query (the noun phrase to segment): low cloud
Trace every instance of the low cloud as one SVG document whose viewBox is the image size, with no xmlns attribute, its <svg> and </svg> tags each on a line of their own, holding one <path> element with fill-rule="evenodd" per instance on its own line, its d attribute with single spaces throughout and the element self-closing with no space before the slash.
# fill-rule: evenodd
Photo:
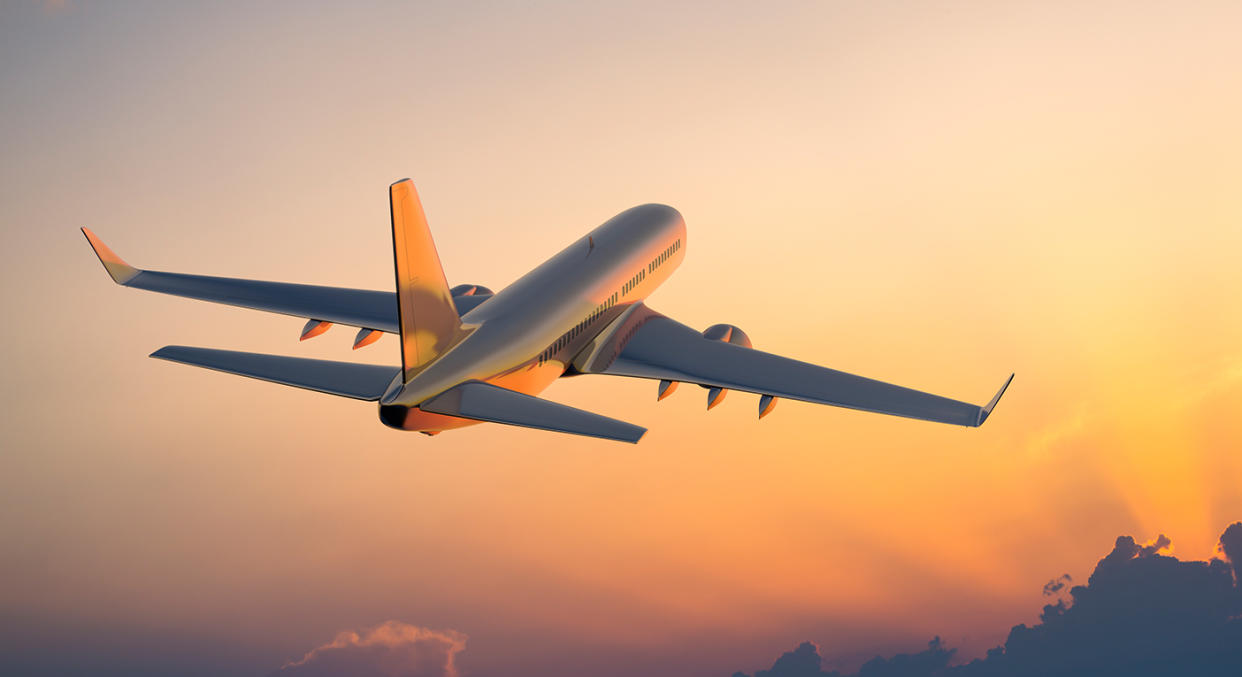
<svg viewBox="0 0 1242 677">
<path fill-rule="evenodd" d="M 1063 590 L 1068 584 L 1072 583 L 1072 577 L 1067 573 L 1047 582 L 1043 588 L 1043 596 L 1054 596 Z"/>
<path fill-rule="evenodd" d="M 465 649 L 467 636 L 452 630 L 434 630 L 394 621 L 388 621 L 377 626 L 360 631 L 345 631 L 338 634 L 334 640 L 311 650 L 298 660 L 288 663 L 274 673 L 272 677 L 341 677 L 458 677 L 455 661 L 456 655 Z"/>
<path fill-rule="evenodd" d="M 923 652 L 873 659 L 861 667 L 856 677 L 1004 677 L 1125 675 L 1129 677 L 1181 674 L 1211 677 L 1242 674 L 1242 594 L 1237 574 L 1242 565 L 1242 521 L 1231 525 L 1221 536 L 1219 549 L 1225 558 L 1206 561 L 1182 561 L 1166 554 L 1172 544 L 1163 534 L 1143 546 L 1127 535 L 1117 539 L 1111 552 L 1099 561 L 1087 584 L 1070 588 L 1069 599 L 1045 606 L 1038 625 L 1013 627 L 1004 645 L 987 651 L 987 656 L 964 665 L 950 666 L 953 652 L 936 637 Z M 769 670 L 758 670 L 753 677 L 843 677 L 840 672 L 823 672 L 818 648 L 808 642 L 780 657 Z M 1068 574 L 1046 583 L 1043 593 L 1053 596 L 1070 583 Z"/>
<path fill-rule="evenodd" d="M 1235 585 L 1242 581 L 1242 521 L 1233 524 L 1221 535 L 1219 547 L 1225 558 L 1232 566 L 1235 578 Z"/>
</svg>

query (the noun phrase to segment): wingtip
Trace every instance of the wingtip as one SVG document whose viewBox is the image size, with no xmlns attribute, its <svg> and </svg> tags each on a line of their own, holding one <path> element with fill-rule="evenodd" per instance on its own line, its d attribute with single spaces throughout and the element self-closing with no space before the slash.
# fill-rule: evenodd
<svg viewBox="0 0 1242 677">
<path fill-rule="evenodd" d="M 148 357 L 158 359 L 169 359 L 169 355 L 180 346 L 165 346 L 151 353 Z"/>
<path fill-rule="evenodd" d="M 141 271 L 129 265 L 108 247 L 88 228 L 82 226 L 81 230 L 104 267 L 110 276 L 117 284 L 124 285 L 133 280 Z"/>
<path fill-rule="evenodd" d="M 1014 378 L 1015 374 L 1011 373 L 1007 379 L 987 405 L 981 408 L 978 422 L 975 427 L 980 426 L 986 421 Z"/>
</svg>

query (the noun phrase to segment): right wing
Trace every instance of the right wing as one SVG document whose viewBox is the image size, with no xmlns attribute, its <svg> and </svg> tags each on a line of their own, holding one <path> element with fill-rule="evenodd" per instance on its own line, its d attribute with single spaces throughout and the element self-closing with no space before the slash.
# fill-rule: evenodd
<svg viewBox="0 0 1242 677">
<path fill-rule="evenodd" d="M 389 292 L 274 282 L 152 271 L 134 268 L 114 253 L 88 228 L 81 229 L 112 279 L 122 286 L 345 325 L 372 329 L 395 334 L 400 331 L 396 294 Z M 464 314 L 486 300 L 487 296 L 460 296 L 453 299 L 459 314 Z"/>
<path fill-rule="evenodd" d="M 596 344 L 575 362 L 575 367 L 582 372 L 695 383 L 709 387 L 730 389 L 898 416 L 977 428 L 986 420 L 1012 379 L 1012 374 L 987 405 L 981 406 L 911 389 L 704 337 L 702 333 L 639 304 L 635 305 L 605 340 Z"/>
</svg>

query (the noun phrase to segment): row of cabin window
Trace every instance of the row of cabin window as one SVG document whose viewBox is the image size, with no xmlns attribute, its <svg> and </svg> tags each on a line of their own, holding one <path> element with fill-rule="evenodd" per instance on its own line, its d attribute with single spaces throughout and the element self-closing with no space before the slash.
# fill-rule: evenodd
<svg viewBox="0 0 1242 677">
<path fill-rule="evenodd" d="M 650 263 L 648 267 L 648 272 L 653 272 L 674 253 L 679 246 L 681 240 L 678 240 L 667 248 Z"/>
<path fill-rule="evenodd" d="M 645 278 L 645 272 L 641 271 L 624 285 L 621 291 L 613 294 L 608 301 L 598 307 L 589 318 L 561 337 L 550 347 L 541 354 L 539 361 L 544 362 L 568 343 L 574 335 L 583 330 L 593 321 L 617 302 L 619 294 L 626 294 Z M 680 249 L 681 243 L 679 238 L 655 259 L 648 267 L 648 271 L 653 272 L 660 265 Z"/>
<path fill-rule="evenodd" d="M 639 271 L 630 281 L 626 283 L 623 289 L 623 293 L 628 293 L 634 289 L 645 277 L 645 271 Z"/>
<path fill-rule="evenodd" d="M 558 339 L 554 344 L 543 352 L 538 359 L 540 363 L 546 362 L 554 354 L 567 344 L 576 334 L 584 330 L 595 320 L 615 304 L 619 293 L 615 293 L 604 303 L 599 305 L 586 320 L 585 320 Z"/>
</svg>

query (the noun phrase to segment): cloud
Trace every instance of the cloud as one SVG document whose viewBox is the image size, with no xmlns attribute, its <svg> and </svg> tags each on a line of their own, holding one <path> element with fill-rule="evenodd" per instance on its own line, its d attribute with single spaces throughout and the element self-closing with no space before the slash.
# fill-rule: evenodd
<svg viewBox="0 0 1242 677">
<path fill-rule="evenodd" d="M 283 677 L 347 676 L 354 677 L 458 677 L 454 659 L 465 647 L 467 636 L 452 630 L 433 630 L 390 620 L 375 627 L 358 632 L 346 631 L 339 633 L 333 641 L 311 650 L 299 660 L 288 663 L 272 675 Z"/>
<path fill-rule="evenodd" d="M 940 674 L 947 669 L 956 651 L 945 646 L 940 638 L 936 637 L 930 641 L 926 650 L 912 654 L 899 654 L 886 658 L 878 656 L 863 664 L 856 677 L 926 677 Z M 816 646 L 810 642 L 804 642 L 795 650 L 784 654 L 767 670 L 758 670 L 753 677 L 844 677 L 839 671 L 826 672 L 821 669 L 822 659 Z M 739 671 L 732 677 L 749 677 Z"/>
<path fill-rule="evenodd" d="M 1235 586 L 1242 580 L 1242 522 L 1236 522 L 1228 527 L 1220 539 L 1220 549 L 1232 566 L 1235 578 Z"/>
<path fill-rule="evenodd" d="M 1047 582 L 1043 588 L 1043 596 L 1051 596 L 1055 595 L 1065 588 L 1067 584 L 1072 583 L 1072 577 L 1067 573 Z"/>
<path fill-rule="evenodd" d="M 758 670 L 753 677 L 803 677 L 840 676 L 839 672 L 824 673 L 821 669 L 822 660 L 817 647 L 812 642 L 804 642 L 794 650 L 783 654 L 775 662 L 770 670 Z M 737 672 L 733 677 L 748 677 L 742 673 Z"/>
<path fill-rule="evenodd" d="M 1118 537 L 1111 552 L 1100 560 L 1086 585 L 1072 586 L 1069 599 L 1045 606 L 1038 625 L 1013 627 L 1004 645 L 988 651 L 986 657 L 963 665 L 949 666 L 954 652 L 935 638 L 924 652 L 873 659 L 861 667 L 856 677 L 993 677 L 1125 675 L 1129 677 L 1182 674 L 1210 677 L 1242 674 L 1242 591 L 1235 576 L 1242 554 L 1242 522 L 1231 525 L 1220 538 L 1220 550 L 1226 558 L 1206 561 L 1181 561 L 1164 553 L 1172 546 L 1164 534 L 1142 546 L 1129 536 Z M 770 669 L 757 671 L 754 677 L 840 677 L 821 670 L 821 657 L 813 644 L 807 643 L 784 655 Z M 1045 594 L 1056 594 L 1070 581 L 1067 575 L 1051 580 L 1044 588 Z"/>
<path fill-rule="evenodd" d="M 946 648 L 938 636 L 928 643 L 928 649 L 914 654 L 897 654 L 889 658 L 876 657 L 861 666 L 858 677 L 918 677 L 935 674 L 944 670 L 952 659 L 957 650 Z"/>
</svg>

